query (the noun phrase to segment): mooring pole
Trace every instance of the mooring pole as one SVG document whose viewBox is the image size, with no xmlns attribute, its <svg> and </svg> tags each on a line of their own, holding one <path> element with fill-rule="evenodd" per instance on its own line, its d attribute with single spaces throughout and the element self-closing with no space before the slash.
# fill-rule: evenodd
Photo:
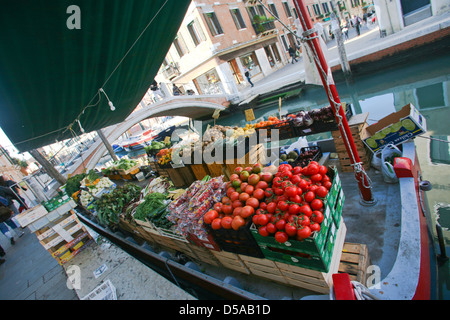
<svg viewBox="0 0 450 320">
<path fill-rule="evenodd" d="M 303 0 L 293 0 L 299 14 L 299 19 L 304 31 L 303 35 L 306 39 L 306 44 L 310 46 L 312 52 L 314 53 L 316 66 L 318 70 L 329 101 L 332 108 L 348 154 L 357 180 L 363 204 L 370 205 L 375 203 L 373 196 L 371 187 L 368 180 L 368 177 L 363 167 L 346 118 L 334 82 L 331 71 L 323 55 L 317 35 L 314 29 L 309 15 Z"/>
</svg>

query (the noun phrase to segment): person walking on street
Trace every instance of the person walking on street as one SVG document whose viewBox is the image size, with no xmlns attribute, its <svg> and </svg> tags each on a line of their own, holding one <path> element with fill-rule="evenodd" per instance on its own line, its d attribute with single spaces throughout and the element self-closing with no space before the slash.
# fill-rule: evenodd
<svg viewBox="0 0 450 320">
<path fill-rule="evenodd" d="M 0 230 L 9 240 L 10 238 L 11 245 L 15 245 L 15 241 L 13 235 L 9 232 L 8 226 L 17 233 L 18 237 L 24 236 L 24 233 L 16 224 L 12 219 L 14 213 L 12 209 L 10 209 L 8 205 L 9 201 L 7 198 L 0 196 Z M 1 251 L 0 254 L 1 256 Z"/>
<path fill-rule="evenodd" d="M 254 84 L 252 83 L 249 70 L 246 68 L 245 67 L 244 74 L 247 80 L 251 86 L 252 87 L 254 87 Z"/>
<path fill-rule="evenodd" d="M 156 80 L 154 80 L 150 87 L 151 91 L 152 91 L 155 98 L 156 100 L 156 97 L 159 97 L 161 101 L 162 100 L 164 99 L 164 96 L 161 91 Z"/>
<path fill-rule="evenodd" d="M 296 58 L 296 50 L 293 50 L 295 49 L 291 47 L 293 46 L 289 46 L 288 52 L 292 59 L 291 62 L 293 65 L 294 61 L 297 62 L 298 62 Z"/>
<path fill-rule="evenodd" d="M 357 15 L 355 18 L 355 26 L 357 34 L 357 36 L 359 36 L 361 32 L 360 30 L 361 26 L 361 20 Z"/>
</svg>

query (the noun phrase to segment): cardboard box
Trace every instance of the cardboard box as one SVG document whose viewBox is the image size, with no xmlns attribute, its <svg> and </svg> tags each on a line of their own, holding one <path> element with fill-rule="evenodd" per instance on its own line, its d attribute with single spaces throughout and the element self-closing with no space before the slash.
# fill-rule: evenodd
<svg viewBox="0 0 450 320">
<path fill-rule="evenodd" d="M 390 143 L 397 145 L 426 132 L 427 130 L 425 117 L 421 115 L 418 111 L 412 104 L 408 104 L 399 111 L 391 114 L 381 119 L 376 123 L 371 125 L 366 128 L 367 137 L 364 138 L 364 142 L 372 152 L 376 152 L 380 150 L 386 145 Z"/>
</svg>

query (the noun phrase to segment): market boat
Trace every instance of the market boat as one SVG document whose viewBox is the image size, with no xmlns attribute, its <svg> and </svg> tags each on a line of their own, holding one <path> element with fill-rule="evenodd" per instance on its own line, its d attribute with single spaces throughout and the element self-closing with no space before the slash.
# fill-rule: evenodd
<svg viewBox="0 0 450 320">
<path fill-rule="evenodd" d="M 205 267 L 200 268 L 176 254 L 172 255 L 163 250 L 159 255 L 146 243 L 138 245 L 131 232 L 124 236 L 125 230 L 113 232 L 99 225 L 93 217 L 81 208 L 78 215 L 82 221 L 139 259 L 189 291 L 194 290 L 197 295 L 211 298 L 211 294 L 223 299 L 282 299 L 288 297 L 294 297 L 304 299 L 361 299 L 428 300 L 432 295 L 432 272 L 435 256 L 423 203 L 423 192 L 429 188 L 429 183 L 422 178 L 414 142 L 410 140 L 402 143 L 402 155 L 396 158 L 393 168 L 399 181 L 398 185 L 387 184 L 379 177 L 373 176 L 371 171 L 373 185 L 368 189 L 369 177 L 359 165 L 360 161 L 356 147 L 351 140 L 352 135 L 333 83 L 325 73 L 322 77 L 333 110 L 339 124 L 341 134 L 348 137 L 344 142 L 346 151 L 350 154 L 351 166 L 359 169 L 354 172 L 338 172 L 347 201 L 344 206 L 342 214 L 345 222 L 341 226 L 346 230 L 339 240 L 348 239 L 356 243 L 375 242 L 372 247 L 378 247 L 381 252 L 375 253 L 382 256 L 377 260 L 383 264 L 383 273 L 379 266 L 365 264 L 362 272 L 366 273 L 373 272 L 365 280 L 371 279 L 373 284 L 367 283 L 350 282 L 346 273 L 325 274 L 332 277 L 332 283 L 329 289 L 329 295 L 317 295 L 314 289 L 303 291 L 287 282 L 288 294 L 277 296 L 270 295 L 272 282 L 266 278 L 276 277 L 276 272 L 266 271 L 271 268 L 266 265 L 264 270 L 271 276 L 255 277 L 245 273 L 241 277 L 234 272 L 234 268 L 201 272 Z M 305 18 L 303 27 L 307 32 L 312 47 L 318 54 L 316 61 L 319 69 L 328 70 L 320 49 L 311 26 Z M 302 1 L 294 1 L 301 17 L 307 16 L 306 9 Z M 308 280 L 303 288 L 314 288 L 314 280 Z M 325 164 L 332 164 L 333 160 L 323 157 L 321 161 Z M 333 255 L 341 256 L 341 252 L 334 251 Z M 322 152 L 328 153 L 325 147 Z M 370 217 L 375 213 L 374 219 Z M 354 181 L 355 176 L 358 183 Z"/>
<path fill-rule="evenodd" d="M 342 188 L 347 197 L 342 213 L 346 227 L 345 241 L 360 243 L 377 241 L 373 246 L 382 248 L 382 269 L 390 265 L 390 272 L 383 277 L 375 272 L 381 268 L 366 263 L 360 272 L 367 273 L 367 278 L 379 279 L 372 287 L 365 288 L 366 283 L 362 284 L 366 293 L 365 298 L 390 299 L 402 300 L 409 299 L 430 299 L 431 286 L 430 245 L 425 213 L 422 204 L 423 199 L 421 186 L 427 185 L 422 179 L 413 141 L 408 141 L 402 145 L 403 153 L 395 167 L 399 180 L 397 185 L 384 183 L 381 175 L 372 176 L 377 202 L 375 207 L 364 207 L 358 201 L 358 191 L 351 173 L 340 171 L 339 176 L 342 183 Z M 81 221 L 91 228 L 189 292 L 200 298 L 245 299 L 282 299 L 288 297 L 307 299 L 340 298 L 335 296 L 335 289 L 331 286 L 329 295 L 317 295 L 314 290 L 306 290 L 287 284 L 275 283 L 267 279 L 245 273 L 236 272 L 236 268 L 217 268 L 201 261 L 189 259 L 170 247 L 160 246 L 158 251 L 152 242 L 136 241 L 136 234 L 123 229 L 113 231 L 100 225 L 88 211 L 80 207 L 77 211 Z M 356 211 L 365 217 L 352 218 L 352 213 Z M 321 161 L 330 164 L 334 162 L 325 156 Z M 385 215 L 383 220 L 379 214 L 380 210 Z M 268 271 L 269 278 L 276 273 Z M 388 203 L 396 200 L 397 204 Z M 395 227 L 396 222 L 401 224 Z M 379 234 L 382 229 L 385 233 Z"/>
</svg>

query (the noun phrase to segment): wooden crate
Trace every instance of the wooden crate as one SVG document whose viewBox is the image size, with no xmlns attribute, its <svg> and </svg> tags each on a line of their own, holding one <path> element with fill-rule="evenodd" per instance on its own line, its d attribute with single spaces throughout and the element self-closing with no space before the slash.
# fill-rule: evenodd
<svg viewBox="0 0 450 320">
<path fill-rule="evenodd" d="M 249 270 L 251 274 L 274 281 L 286 284 L 288 283 L 286 279 L 282 274 L 281 270 L 280 270 L 275 262 L 271 260 L 258 258 L 244 255 L 239 255 L 240 258 Z"/>
<path fill-rule="evenodd" d="M 212 163 L 210 164 L 206 164 L 207 167 L 211 177 L 218 177 L 224 175 L 224 171 L 225 165 L 220 163 Z"/>
<path fill-rule="evenodd" d="M 206 164 L 192 164 L 188 166 L 191 168 L 191 169 L 197 181 L 198 180 L 202 180 L 206 175 L 210 175 L 210 173 Z"/>
<path fill-rule="evenodd" d="M 365 170 L 369 170 L 372 154 L 372 152 L 364 145 L 363 138 L 367 124 L 365 121 L 361 123 L 357 123 L 353 125 L 349 126 L 358 154 Z M 338 155 L 342 171 L 345 172 L 352 172 L 353 168 L 351 165 L 351 161 L 349 156 L 345 147 L 344 140 L 342 137 L 341 133 L 338 129 L 338 131 L 332 131 L 332 136 L 334 140 L 336 151 Z"/>
<path fill-rule="evenodd" d="M 216 266 L 221 266 L 220 262 L 217 259 L 213 254 L 212 251 L 203 247 L 198 246 L 191 244 L 190 243 L 190 248 L 194 255 L 195 255 L 194 259 L 201 262 Z"/>
<path fill-rule="evenodd" d="M 339 273 L 348 273 L 351 280 L 357 281 L 364 285 L 366 284 L 367 274 L 367 267 L 371 264 L 368 250 L 366 244 L 345 243 L 342 253 L 342 256 L 339 267 Z"/>
<path fill-rule="evenodd" d="M 180 169 L 168 168 L 166 170 L 168 174 L 169 179 L 170 179 L 175 187 L 178 188 L 184 187 L 186 184 L 185 180 L 184 179 L 179 170 Z"/>
<path fill-rule="evenodd" d="M 239 255 L 232 253 L 224 251 L 212 251 L 213 254 L 219 262 L 220 264 L 229 269 L 237 271 L 242 273 L 249 274 L 250 274 L 250 271 L 239 257 Z"/>
</svg>

